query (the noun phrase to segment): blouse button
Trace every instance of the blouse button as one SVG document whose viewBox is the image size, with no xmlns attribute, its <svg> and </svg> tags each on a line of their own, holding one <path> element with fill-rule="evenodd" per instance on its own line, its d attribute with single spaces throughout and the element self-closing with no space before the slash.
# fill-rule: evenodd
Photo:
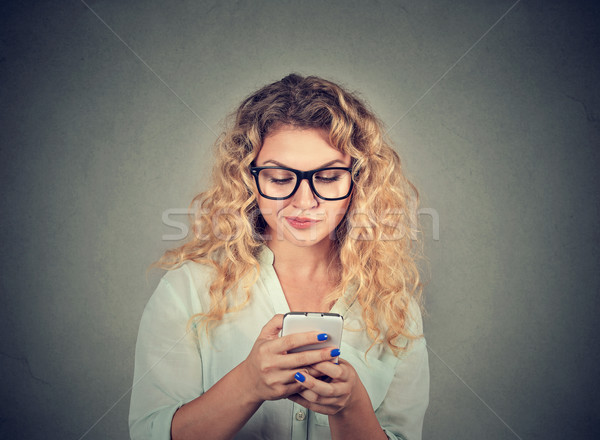
<svg viewBox="0 0 600 440">
<path fill-rule="evenodd" d="M 297 411 L 295 415 L 296 420 L 300 421 L 304 421 L 306 417 L 306 413 L 303 411 Z"/>
</svg>

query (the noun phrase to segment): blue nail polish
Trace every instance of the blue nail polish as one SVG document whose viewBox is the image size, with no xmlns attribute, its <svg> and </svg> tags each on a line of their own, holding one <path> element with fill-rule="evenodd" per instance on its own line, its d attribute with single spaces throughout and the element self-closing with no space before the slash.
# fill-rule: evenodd
<svg viewBox="0 0 600 440">
<path fill-rule="evenodd" d="M 333 357 L 336 357 L 340 355 L 340 350 L 337 348 L 336 348 L 332 350 L 330 354 L 332 358 Z"/>
<path fill-rule="evenodd" d="M 297 372 L 294 377 L 294 378 L 300 382 L 304 382 L 305 380 L 305 379 L 304 375 L 299 372 Z"/>
<path fill-rule="evenodd" d="M 320 341 L 324 341 L 328 339 L 328 335 L 324 333 L 317 335 L 317 339 Z"/>
</svg>

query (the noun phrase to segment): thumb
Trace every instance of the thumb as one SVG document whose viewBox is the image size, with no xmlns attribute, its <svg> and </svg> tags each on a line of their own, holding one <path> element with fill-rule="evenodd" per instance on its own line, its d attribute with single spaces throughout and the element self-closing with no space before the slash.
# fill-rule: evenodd
<svg viewBox="0 0 600 440">
<path fill-rule="evenodd" d="M 283 320 L 283 314 L 276 314 L 272 319 L 267 322 L 263 328 L 260 333 L 259 338 L 264 339 L 274 339 L 278 337 L 280 332 L 282 328 Z"/>
</svg>

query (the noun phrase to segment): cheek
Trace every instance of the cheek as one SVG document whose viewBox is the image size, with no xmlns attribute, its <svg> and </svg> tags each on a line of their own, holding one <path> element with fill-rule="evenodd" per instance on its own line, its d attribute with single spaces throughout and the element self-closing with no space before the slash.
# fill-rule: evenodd
<svg viewBox="0 0 600 440">
<path fill-rule="evenodd" d="M 340 218 L 342 217 L 348 212 L 349 208 L 350 202 L 349 198 L 342 200 L 340 204 L 337 208 L 337 213 Z"/>
<path fill-rule="evenodd" d="M 274 219 L 276 218 L 278 213 L 285 205 L 282 201 L 269 200 L 259 196 L 257 200 L 257 203 L 260 211 L 265 220 Z"/>
<path fill-rule="evenodd" d="M 330 218 L 330 223 L 335 223 L 331 226 L 335 227 L 339 224 L 348 210 L 349 203 L 346 201 L 339 204 L 329 210 L 328 214 L 329 220 Z"/>
<path fill-rule="evenodd" d="M 259 195 L 257 202 L 261 215 L 266 219 L 269 217 L 268 214 L 271 211 L 268 207 L 268 201 L 267 201 L 263 199 Z"/>
</svg>

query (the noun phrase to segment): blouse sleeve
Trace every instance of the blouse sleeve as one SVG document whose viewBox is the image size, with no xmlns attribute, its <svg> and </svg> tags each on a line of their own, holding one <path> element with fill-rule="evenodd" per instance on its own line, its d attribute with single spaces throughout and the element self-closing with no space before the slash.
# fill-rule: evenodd
<svg viewBox="0 0 600 440">
<path fill-rule="evenodd" d="M 395 440 L 421 440 L 424 416 L 429 402 L 429 373 L 428 354 L 424 337 L 413 342 L 408 351 L 400 355 L 400 359 L 396 366 L 395 373 L 387 393 L 382 403 L 376 411 L 376 415 L 384 431 L 389 438 Z M 422 334 L 422 323 L 420 311 L 414 306 L 411 311 L 414 318 L 414 325 L 410 327 L 415 330 L 415 334 Z"/>
<path fill-rule="evenodd" d="M 203 393 L 201 356 L 193 332 L 186 332 L 186 325 L 190 315 L 184 303 L 167 279 L 163 278 L 145 307 L 140 323 L 135 353 L 135 364 L 129 416 L 130 435 L 132 440 L 171 440 L 171 419 L 179 407 L 197 397 Z"/>
</svg>

